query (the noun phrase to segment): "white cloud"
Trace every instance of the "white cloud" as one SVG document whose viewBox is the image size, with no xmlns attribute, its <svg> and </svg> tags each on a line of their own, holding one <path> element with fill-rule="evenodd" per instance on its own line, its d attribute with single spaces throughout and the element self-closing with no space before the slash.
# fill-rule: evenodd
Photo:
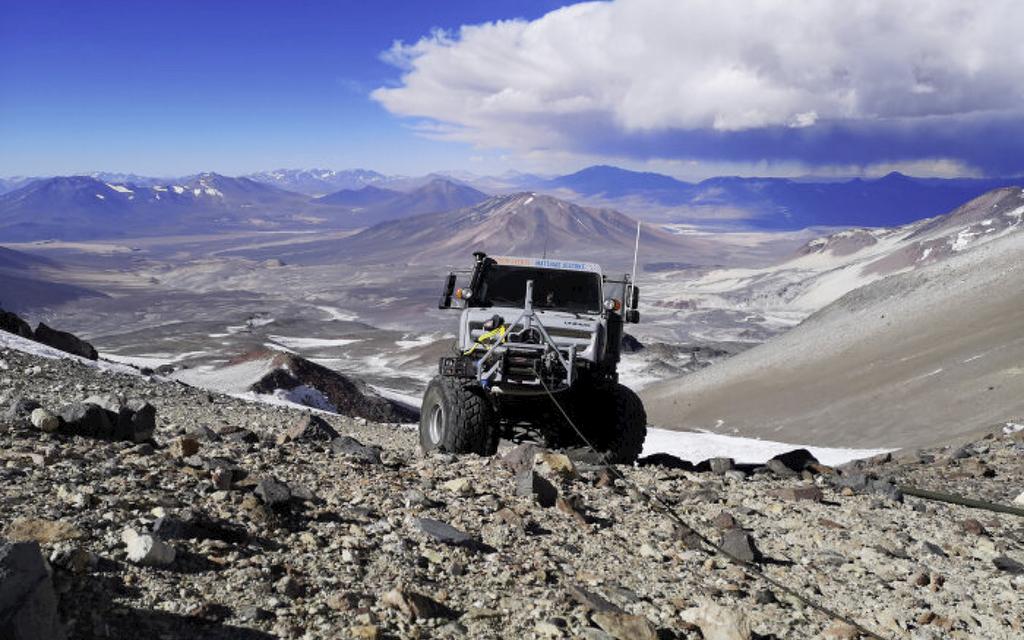
<svg viewBox="0 0 1024 640">
<path fill-rule="evenodd" d="M 405 71 L 398 86 L 376 89 L 371 96 L 394 114 L 422 119 L 419 128 L 428 136 L 520 151 L 588 151 L 587 135 L 649 136 L 669 131 L 737 132 L 770 127 L 814 129 L 824 123 L 919 120 L 934 117 L 976 116 L 983 112 L 1018 114 L 1024 110 L 1024 2 L 1013 0 L 861 1 L 857 2 L 769 0 L 726 2 L 719 0 L 618 0 L 570 5 L 532 21 L 514 20 L 461 27 L 457 33 L 435 32 L 413 44 L 395 43 L 385 57 Z M 668 157 L 662 150 L 648 155 Z"/>
</svg>

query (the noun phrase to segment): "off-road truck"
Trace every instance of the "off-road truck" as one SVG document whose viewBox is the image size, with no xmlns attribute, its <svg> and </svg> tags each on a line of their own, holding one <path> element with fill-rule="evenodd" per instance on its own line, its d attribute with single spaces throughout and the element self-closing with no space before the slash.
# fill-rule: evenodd
<svg viewBox="0 0 1024 640">
<path fill-rule="evenodd" d="M 490 256 L 477 251 L 472 271 L 449 272 L 438 308 L 461 310 L 458 335 L 452 355 L 439 359 L 439 374 L 430 381 L 422 401 L 420 439 L 423 449 L 494 455 L 500 438 L 538 440 L 552 447 L 581 448 L 586 440 L 613 463 L 633 463 L 641 451 L 646 434 L 646 415 L 640 398 L 617 380 L 624 323 L 639 322 L 638 289 L 628 274 L 617 280 L 607 278 L 597 264 L 552 259 Z M 582 434 L 582 439 L 566 418 L 566 413 Z M 469 280 L 457 288 L 460 276 Z"/>
</svg>

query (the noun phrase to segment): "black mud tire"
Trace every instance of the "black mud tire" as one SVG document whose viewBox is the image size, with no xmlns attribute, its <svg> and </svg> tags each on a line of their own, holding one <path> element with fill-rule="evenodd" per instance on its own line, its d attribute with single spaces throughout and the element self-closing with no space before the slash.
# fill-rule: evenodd
<svg viewBox="0 0 1024 640">
<path fill-rule="evenodd" d="M 583 431 L 610 464 L 633 464 L 641 454 L 647 432 L 646 413 L 641 400 L 632 390 L 621 384 L 615 384 L 598 391 L 602 399 L 592 404 L 591 414 L 593 421 L 589 429 Z M 600 413 L 596 413 L 593 409 L 599 409 Z"/>
<path fill-rule="evenodd" d="M 419 434 L 422 449 L 426 452 L 437 450 L 458 454 L 475 453 L 482 456 L 492 456 L 497 452 L 499 437 L 499 424 L 492 405 L 482 389 L 461 379 L 450 377 L 438 376 L 431 380 L 424 395 L 421 411 Z"/>
</svg>

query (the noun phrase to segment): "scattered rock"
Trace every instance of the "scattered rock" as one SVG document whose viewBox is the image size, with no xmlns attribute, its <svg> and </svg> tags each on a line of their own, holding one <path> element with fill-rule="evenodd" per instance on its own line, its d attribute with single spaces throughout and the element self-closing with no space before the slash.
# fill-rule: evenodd
<svg viewBox="0 0 1024 640">
<path fill-rule="evenodd" d="M 43 323 L 39 323 L 33 334 L 34 340 L 59 350 L 91 360 L 97 360 L 99 355 L 92 345 L 70 333 L 53 329 Z"/>
<path fill-rule="evenodd" d="M 593 621 L 604 631 L 618 640 L 658 640 L 657 630 L 646 617 L 615 611 L 600 611 L 593 614 Z"/>
<path fill-rule="evenodd" d="M 359 625 L 348 627 L 349 637 L 359 640 L 377 640 L 382 637 L 380 629 L 377 625 L 371 625 Z"/>
<path fill-rule="evenodd" d="M 720 457 L 716 458 L 713 458 L 708 461 L 711 471 L 717 475 L 723 475 L 727 472 L 733 470 L 735 467 L 735 460 L 732 458 L 725 458 Z"/>
<path fill-rule="evenodd" d="M 454 612 L 442 603 L 438 602 L 427 596 L 413 591 L 401 588 L 396 588 L 386 593 L 382 598 L 383 604 L 404 614 L 410 621 L 439 618 L 449 618 L 454 617 Z"/>
<path fill-rule="evenodd" d="M 690 462 L 668 453 L 659 452 L 640 458 L 637 462 L 639 467 L 655 466 L 677 470 L 694 471 L 696 467 Z"/>
<path fill-rule="evenodd" d="M 38 429 L 44 432 L 49 433 L 57 431 L 61 426 L 60 418 L 43 408 L 38 408 L 33 410 L 30 416 L 31 423 Z"/>
<path fill-rule="evenodd" d="M 824 638 L 840 640 L 856 640 L 861 634 L 857 628 L 844 622 L 839 621 L 835 621 L 823 631 Z"/>
<path fill-rule="evenodd" d="M 722 534 L 720 545 L 727 554 L 732 558 L 746 562 L 757 562 L 761 560 L 762 556 L 756 545 L 752 536 L 741 529 L 737 528 L 732 528 L 727 530 Z"/>
<path fill-rule="evenodd" d="M 709 600 L 696 607 L 682 611 L 681 617 L 686 621 L 699 627 L 703 636 L 704 640 L 751 640 L 751 629 L 746 617 L 741 611 L 721 606 Z"/>
<path fill-rule="evenodd" d="M 64 546 L 53 551 L 50 558 L 50 562 L 55 566 L 60 567 L 74 574 L 83 574 L 93 569 L 97 566 L 99 559 L 95 554 L 81 547 L 75 546 Z"/>
<path fill-rule="evenodd" d="M 339 437 L 338 432 L 324 419 L 314 414 L 307 414 L 300 418 L 278 437 L 279 445 L 290 441 L 311 442 L 329 442 Z"/>
<path fill-rule="evenodd" d="M 186 436 L 181 436 L 173 440 L 169 448 L 170 454 L 177 459 L 185 458 L 198 454 L 200 447 L 199 442 L 194 438 Z"/>
<path fill-rule="evenodd" d="M 446 523 L 434 519 L 413 517 L 410 521 L 414 527 L 423 533 L 434 539 L 447 544 L 458 545 L 463 545 L 471 543 L 473 539 L 470 535 Z"/>
<path fill-rule="evenodd" d="M 514 474 L 518 475 L 525 470 L 532 470 L 537 453 L 543 451 L 537 445 L 530 443 L 521 443 L 509 451 L 501 458 L 501 462 Z"/>
<path fill-rule="evenodd" d="M 553 484 L 530 468 L 526 468 L 516 476 L 516 496 L 532 498 L 541 506 L 547 508 L 554 506 L 558 495 L 558 491 Z"/>
<path fill-rule="evenodd" d="M 555 503 L 555 507 L 564 514 L 569 515 L 579 526 L 586 526 L 588 522 L 583 510 L 579 505 L 579 500 L 574 496 L 558 496 Z"/>
<path fill-rule="evenodd" d="M 31 415 L 35 410 L 41 407 L 39 403 L 32 399 L 20 397 L 14 397 L 10 403 L 0 422 L 19 428 L 27 428 L 32 426 Z"/>
<path fill-rule="evenodd" d="M 996 568 L 1001 571 L 1015 575 L 1020 575 L 1024 574 L 1024 564 L 1023 564 L 1005 555 L 996 557 L 992 561 Z"/>
<path fill-rule="evenodd" d="M 806 449 L 798 449 L 775 456 L 768 462 L 766 466 L 778 475 L 785 477 L 800 474 L 812 464 L 817 464 L 818 460 Z"/>
<path fill-rule="evenodd" d="M 145 566 L 165 566 L 170 564 L 175 560 L 176 552 L 174 548 L 146 533 L 141 535 L 132 528 L 126 528 L 122 534 L 122 540 L 126 547 L 128 561 Z"/>
<path fill-rule="evenodd" d="M 578 477 L 576 467 L 569 457 L 564 454 L 544 451 L 540 451 L 535 454 L 534 463 L 534 468 L 539 470 L 540 472 L 564 479 L 573 479 Z"/>
<path fill-rule="evenodd" d="M 790 501 L 806 501 L 821 502 L 824 497 L 820 488 L 811 485 L 806 486 L 792 487 L 786 487 L 775 492 L 776 495 L 782 499 Z"/>
<path fill-rule="evenodd" d="M 568 594 L 577 602 L 583 606 L 589 611 L 602 612 L 622 612 L 621 609 L 604 598 L 600 595 L 578 586 L 574 585 L 568 585 L 567 590 Z"/>
<path fill-rule="evenodd" d="M 117 424 L 115 430 L 115 438 L 140 443 L 151 440 L 156 428 L 156 408 L 142 399 L 131 399 L 121 406 L 118 412 Z"/>
<path fill-rule="evenodd" d="M 70 523 L 59 520 L 50 520 L 34 518 L 17 518 L 8 525 L 5 531 L 5 537 L 14 542 L 33 542 L 46 544 L 82 538 L 84 534 Z"/>
<path fill-rule="evenodd" d="M 468 496 L 474 493 L 472 484 L 468 478 L 457 478 L 446 482 L 442 485 L 446 490 L 454 494 L 464 496 Z"/>
<path fill-rule="evenodd" d="M 381 453 L 381 448 L 374 446 L 364 445 L 354 438 L 350 436 L 341 436 L 331 441 L 330 445 L 331 449 L 335 454 L 346 455 L 358 461 L 369 464 L 382 464 Z"/>
<path fill-rule="evenodd" d="M 302 597 L 306 592 L 305 585 L 297 577 L 290 575 L 285 575 L 274 584 L 274 590 L 278 593 L 292 599 Z"/>
<path fill-rule="evenodd" d="M 980 521 L 972 518 L 969 518 L 962 521 L 961 526 L 964 532 L 979 536 L 986 535 L 987 531 Z"/>
<path fill-rule="evenodd" d="M 14 313 L 0 309 L 0 331 L 5 331 L 24 338 L 30 339 L 34 339 L 30 325 Z"/>
<path fill-rule="evenodd" d="M 185 539 L 208 540 L 218 540 L 230 543 L 242 543 L 248 540 L 248 533 L 244 527 L 211 517 L 204 513 L 195 509 L 186 509 L 177 517 L 165 515 L 158 518 L 152 528 L 152 534 L 163 540 Z"/>
<path fill-rule="evenodd" d="M 67 634 L 58 614 L 58 602 L 48 570 L 38 544 L 30 542 L 0 542 L 0 638 L 7 640 L 65 640 Z"/>
<path fill-rule="evenodd" d="M 62 431 L 75 435 L 96 438 L 109 438 L 113 436 L 114 426 L 111 422 L 108 412 L 98 405 L 90 403 L 77 402 L 66 406 L 60 411 L 60 416 L 63 421 Z"/>
<path fill-rule="evenodd" d="M 738 527 L 738 523 L 732 515 L 727 512 L 723 511 L 716 516 L 712 521 L 712 523 L 717 529 L 724 530 L 733 529 Z"/>
<path fill-rule="evenodd" d="M 258 482 L 254 490 L 254 494 L 267 506 L 275 506 L 285 504 L 291 500 L 292 495 L 288 485 L 272 477 L 262 479 Z"/>
</svg>

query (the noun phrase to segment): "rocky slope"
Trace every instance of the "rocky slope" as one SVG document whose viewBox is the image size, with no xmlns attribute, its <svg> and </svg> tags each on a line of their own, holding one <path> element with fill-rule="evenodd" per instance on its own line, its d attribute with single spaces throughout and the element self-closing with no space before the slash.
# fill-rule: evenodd
<svg viewBox="0 0 1024 640">
<path fill-rule="evenodd" d="M 833 446 L 922 446 L 1024 416 L 1024 378 L 1020 364 L 1024 351 L 1020 328 L 1024 325 L 1024 233 L 1011 232 L 935 263 L 880 279 L 849 292 L 787 333 L 693 376 L 665 381 L 644 390 L 650 420 L 668 428 L 698 429 Z"/>
<path fill-rule="evenodd" d="M 322 421 L 297 409 L 251 403 L 161 379 L 104 370 L 75 359 L 45 359 L 10 349 L 0 352 L 0 394 L 7 411 L 0 419 L 0 539 L 38 544 L 53 566 L 53 584 L 69 637 L 372 638 L 854 638 L 857 631 L 820 615 L 722 557 L 712 556 L 603 467 L 575 465 L 563 457 L 503 446 L 504 460 L 419 454 L 414 430 L 325 414 Z M 755 561 L 772 578 L 848 613 L 887 638 L 1013 638 L 1023 633 L 1024 519 L 899 496 L 890 478 L 1009 503 L 1024 487 L 1024 443 L 1020 433 L 995 435 L 961 446 L 845 467 L 840 474 L 795 454 L 757 468 L 735 468 L 725 459 L 691 469 L 664 455 L 639 468 L 619 468 L 629 482 L 658 493 L 696 530 Z M 95 394 L 116 394 L 156 408 L 155 433 L 144 443 L 97 438 L 51 416 Z M 0 601 L 0 630 L 9 612 Z"/>
</svg>

